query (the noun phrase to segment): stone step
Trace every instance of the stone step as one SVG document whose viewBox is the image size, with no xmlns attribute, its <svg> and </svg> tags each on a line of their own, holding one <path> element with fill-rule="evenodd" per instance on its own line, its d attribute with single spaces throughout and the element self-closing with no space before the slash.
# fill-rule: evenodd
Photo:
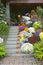
<svg viewBox="0 0 43 65">
<path fill-rule="evenodd" d="M 10 45 L 12 44 L 8 45 L 10 44 L 6 45 L 8 44 L 5 45 L 6 49 L 16 49 L 16 45 L 15 44 L 13 45 L 14 44 Z M 20 45 L 18 45 L 19 47 L 20 49 Z"/>
</svg>

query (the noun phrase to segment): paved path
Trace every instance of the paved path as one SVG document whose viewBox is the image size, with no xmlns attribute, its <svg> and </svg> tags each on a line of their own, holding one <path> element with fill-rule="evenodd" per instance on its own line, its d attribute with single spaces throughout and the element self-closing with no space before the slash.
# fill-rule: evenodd
<svg viewBox="0 0 43 65">
<path fill-rule="evenodd" d="M 43 64 L 32 56 L 16 56 L 12 57 L 6 57 L 2 60 L 0 60 L 0 65 L 43 65 Z"/>
</svg>

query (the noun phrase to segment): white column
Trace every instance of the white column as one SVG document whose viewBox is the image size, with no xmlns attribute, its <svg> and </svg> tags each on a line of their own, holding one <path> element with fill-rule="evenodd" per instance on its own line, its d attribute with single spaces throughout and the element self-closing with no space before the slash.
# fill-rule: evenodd
<svg viewBox="0 0 43 65">
<path fill-rule="evenodd" d="M 9 3 L 6 3 L 6 18 L 10 18 L 10 8 Z"/>
<path fill-rule="evenodd" d="M 9 25 L 10 23 L 10 7 L 9 3 L 6 3 L 6 20 L 8 23 Z"/>
</svg>

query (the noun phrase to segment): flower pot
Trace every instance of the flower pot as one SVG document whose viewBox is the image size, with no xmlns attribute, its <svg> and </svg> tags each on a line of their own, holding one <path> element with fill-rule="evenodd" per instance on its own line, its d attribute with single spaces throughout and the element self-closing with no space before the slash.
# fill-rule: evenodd
<svg viewBox="0 0 43 65">
<path fill-rule="evenodd" d="M 32 43 L 36 42 L 37 39 L 34 33 L 33 36 L 28 38 L 28 40 L 31 44 Z"/>
</svg>

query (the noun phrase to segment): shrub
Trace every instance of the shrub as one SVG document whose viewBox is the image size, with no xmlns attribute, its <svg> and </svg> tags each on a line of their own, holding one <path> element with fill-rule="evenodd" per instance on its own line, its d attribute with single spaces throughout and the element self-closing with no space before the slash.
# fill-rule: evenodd
<svg viewBox="0 0 43 65">
<path fill-rule="evenodd" d="M 2 44 L 4 43 L 0 43 L 0 58 L 3 58 L 4 57 L 6 53 L 6 49 L 4 45 Z"/>
<path fill-rule="evenodd" d="M 4 23 L 0 23 L 0 37 L 3 33 L 4 35 L 8 34 L 8 25 Z"/>
<path fill-rule="evenodd" d="M 39 59 L 41 60 L 43 57 L 43 42 L 41 41 L 37 42 L 34 44 L 34 56 Z"/>
</svg>

